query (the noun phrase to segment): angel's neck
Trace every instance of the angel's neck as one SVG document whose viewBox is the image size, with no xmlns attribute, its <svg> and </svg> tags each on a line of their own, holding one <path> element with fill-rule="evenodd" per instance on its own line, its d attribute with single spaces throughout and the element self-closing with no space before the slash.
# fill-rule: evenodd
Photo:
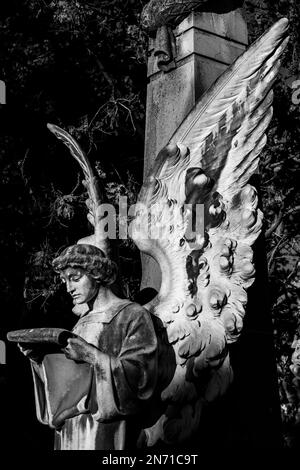
<svg viewBox="0 0 300 470">
<path fill-rule="evenodd" d="M 89 309 L 92 311 L 99 312 L 106 311 L 115 304 L 119 303 L 122 300 L 114 294 L 109 288 L 101 286 L 98 291 L 97 295 L 96 296 L 92 301 L 88 303 Z"/>
</svg>

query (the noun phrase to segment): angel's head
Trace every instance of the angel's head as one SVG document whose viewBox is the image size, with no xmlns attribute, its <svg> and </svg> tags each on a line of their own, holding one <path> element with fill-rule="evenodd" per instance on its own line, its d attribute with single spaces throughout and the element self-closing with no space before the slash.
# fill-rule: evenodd
<svg viewBox="0 0 300 470">
<path fill-rule="evenodd" d="M 93 300 L 96 296 L 100 287 L 109 287 L 115 280 L 117 272 L 117 267 L 115 263 L 107 258 L 103 251 L 95 246 L 86 244 L 76 244 L 68 247 L 57 257 L 53 260 L 52 264 L 55 271 L 60 274 L 61 279 L 66 285 L 67 291 L 72 296 L 74 304 L 78 304 L 87 303 Z"/>
</svg>

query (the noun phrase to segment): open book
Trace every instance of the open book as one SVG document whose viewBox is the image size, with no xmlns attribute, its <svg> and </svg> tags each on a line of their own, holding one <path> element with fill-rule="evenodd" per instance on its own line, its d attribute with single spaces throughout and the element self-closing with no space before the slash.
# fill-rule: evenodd
<svg viewBox="0 0 300 470">
<path fill-rule="evenodd" d="M 87 412 L 87 406 L 93 375 L 92 367 L 86 363 L 79 363 L 65 357 L 65 355 L 60 351 L 67 343 L 68 338 L 78 336 L 68 330 L 56 328 L 36 328 L 11 331 L 7 335 L 7 339 L 14 342 L 34 344 L 38 347 L 42 347 L 45 352 L 43 359 L 39 364 L 32 362 L 32 369 L 34 382 L 36 407 L 38 419 L 44 424 L 48 424 L 50 427 L 57 428 L 61 426 L 65 419 Z"/>
<path fill-rule="evenodd" d="M 68 330 L 59 328 L 34 328 L 32 329 L 23 329 L 11 331 L 7 333 L 7 339 L 12 342 L 25 343 L 32 343 L 30 344 L 38 343 L 42 343 L 55 344 L 64 347 L 67 345 L 67 340 L 72 337 L 78 336 Z"/>
</svg>

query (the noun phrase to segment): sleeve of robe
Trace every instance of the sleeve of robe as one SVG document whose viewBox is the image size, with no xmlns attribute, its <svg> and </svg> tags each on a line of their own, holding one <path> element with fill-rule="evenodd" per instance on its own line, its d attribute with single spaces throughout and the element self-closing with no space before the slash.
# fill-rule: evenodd
<svg viewBox="0 0 300 470">
<path fill-rule="evenodd" d="M 45 392 L 45 385 L 42 379 L 43 375 L 42 366 L 32 361 L 30 361 L 33 378 L 36 410 L 37 420 L 43 424 L 49 424 L 49 417 L 47 407 Z"/>
<path fill-rule="evenodd" d="M 90 410 L 94 419 L 104 422 L 124 416 L 138 413 L 142 402 L 150 398 L 155 390 L 157 375 L 157 341 L 152 322 L 149 312 L 137 304 L 130 304 L 112 320 L 111 330 L 115 337 L 115 341 L 121 344 L 119 352 L 116 356 L 99 353 L 99 363 L 94 365 L 94 375 L 90 399 Z"/>
<path fill-rule="evenodd" d="M 89 411 L 87 404 L 93 376 L 92 368 L 89 364 L 76 362 L 66 358 L 64 354 L 60 353 L 45 355 L 41 365 L 31 361 L 31 365 L 33 377 L 36 409 L 37 418 L 42 424 L 46 424 L 53 428 L 60 427 L 66 419 L 70 418 Z"/>
</svg>

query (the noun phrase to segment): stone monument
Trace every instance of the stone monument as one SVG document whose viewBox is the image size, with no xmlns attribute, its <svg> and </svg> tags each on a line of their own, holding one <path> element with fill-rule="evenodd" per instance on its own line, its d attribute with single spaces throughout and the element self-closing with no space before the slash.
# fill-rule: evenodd
<svg viewBox="0 0 300 470">
<path fill-rule="evenodd" d="M 272 117 L 273 86 L 288 39 L 288 21 L 284 17 L 240 55 L 246 44 L 246 28 L 240 16 L 239 36 L 234 26 L 233 16 L 215 17 L 207 14 L 197 19 L 196 10 L 216 2 L 177 2 L 152 0 L 142 14 L 143 25 L 151 31 L 158 26 L 152 53 L 160 59 L 152 65 L 153 79 L 149 86 L 147 133 L 152 133 L 147 152 L 149 167 L 134 212 L 129 219 L 129 235 L 142 253 L 151 256 L 159 265 L 161 282 L 153 275 L 158 295 L 135 313 L 135 307 L 125 302 L 132 312 L 131 331 L 127 319 L 110 330 L 109 325 L 118 322 L 119 310 L 110 312 L 108 300 L 116 307 L 123 301 L 115 296 L 106 282 L 113 286 L 112 261 L 100 248 L 105 242 L 101 195 L 88 159 L 72 136 L 57 126 L 49 125 L 49 129 L 66 145 L 83 170 L 88 196 L 89 219 L 94 227 L 94 234 L 69 247 L 52 264 L 65 283 L 75 305 L 83 308 L 73 310 L 80 318 L 72 332 L 27 330 L 8 333 L 9 340 L 25 343 L 52 341 L 60 347 L 61 332 L 69 344 L 62 349 L 67 359 L 81 362 L 89 381 L 78 369 L 78 376 L 84 385 L 83 397 L 72 397 L 69 384 L 60 393 L 60 369 L 52 368 L 55 386 L 49 388 L 40 371 L 35 370 L 34 380 L 42 379 L 47 404 L 56 397 L 65 404 L 57 424 L 39 392 L 35 393 L 39 420 L 55 427 L 59 443 L 56 448 L 127 449 L 123 431 L 113 443 L 104 430 L 119 423 L 123 430 L 130 419 L 141 426 L 139 435 L 130 433 L 133 447 L 172 448 L 183 445 L 203 449 L 210 445 L 232 449 L 239 447 L 276 447 L 278 443 L 274 372 L 273 368 L 270 321 L 264 299 L 263 249 L 258 243 L 263 217 L 253 180 L 266 139 L 266 132 Z M 41 367 L 41 359 L 29 345 L 20 349 Z M 94 433 L 88 432 L 90 415 L 99 443 L 94 447 Z M 82 340 L 73 336 L 79 326 L 87 333 Z M 143 316 L 142 311 L 150 328 L 135 325 Z M 100 327 L 85 331 L 86 325 L 96 320 Z M 144 356 L 148 340 L 152 362 Z M 208 75 L 204 74 L 205 63 L 211 64 Z M 221 73 L 209 90 L 203 89 Z M 151 394 L 144 387 L 149 377 Z M 69 424 L 75 437 L 69 440 Z M 202 208 L 199 226 L 197 208 Z M 197 48 L 200 37 L 203 49 Z M 119 376 L 125 370 L 122 382 Z M 187 20 L 183 12 L 191 15 Z M 98 257 L 101 263 L 95 267 Z M 144 265 L 148 279 L 148 267 Z"/>
</svg>

